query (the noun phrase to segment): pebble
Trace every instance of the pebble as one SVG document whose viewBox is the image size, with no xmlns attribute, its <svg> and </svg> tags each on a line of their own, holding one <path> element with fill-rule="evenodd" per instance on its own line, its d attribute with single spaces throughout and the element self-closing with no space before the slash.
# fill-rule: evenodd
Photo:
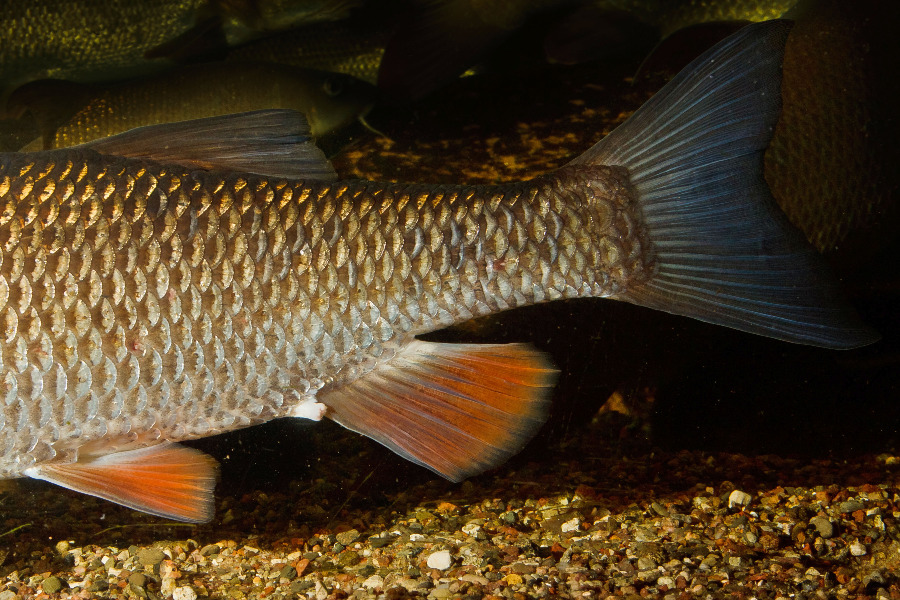
<svg viewBox="0 0 900 600">
<path fill-rule="evenodd" d="M 810 520 L 810 524 L 814 526 L 821 537 L 827 539 L 831 538 L 834 534 L 834 527 L 830 520 L 826 517 L 818 516 Z"/>
<path fill-rule="evenodd" d="M 445 570 L 451 566 L 452 562 L 450 552 L 446 550 L 442 550 L 430 554 L 427 559 L 427 566 L 432 569 Z"/>
<path fill-rule="evenodd" d="M 5 590 L 0 593 L 0 600 L 17 600 L 17 595 L 10 590 Z"/>
<path fill-rule="evenodd" d="M 41 587 L 44 592 L 48 594 L 53 594 L 59 592 L 63 588 L 64 582 L 59 578 L 55 576 L 51 576 L 44 579 L 41 584 Z"/>
<path fill-rule="evenodd" d="M 863 504 L 856 500 L 847 500 L 849 501 L 842 502 L 839 506 L 840 512 L 845 513 L 852 513 L 858 510 L 862 510 L 865 508 Z"/>
<path fill-rule="evenodd" d="M 371 589 L 383 589 L 384 585 L 384 579 L 379 575 L 375 574 L 367 578 L 362 584 L 364 588 Z"/>
<path fill-rule="evenodd" d="M 175 588 L 172 595 L 173 600 L 196 600 L 198 596 L 197 592 L 190 586 L 183 586 Z"/>
<path fill-rule="evenodd" d="M 575 517 L 565 522 L 561 526 L 561 532 L 566 533 L 580 530 L 581 519 L 579 517 Z"/>
<path fill-rule="evenodd" d="M 668 510 L 660 504 L 656 502 L 654 502 L 649 506 L 653 512 L 659 516 L 664 517 L 668 517 L 670 514 Z"/>
<path fill-rule="evenodd" d="M 749 505 L 752 499 L 752 495 L 740 490 L 733 490 L 729 496 L 728 501 L 728 508 L 740 507 L 744 507 Z"/>
<path fill-rule="evenodd" d="M 379 537 L 373 537 L 368 539 L 368 542 L 371 547 L 375 549 L 382 548 L 389 545 L 395 539 L 389 535 Z"/>
<path fill-rule="evenodd" d="M 167 557 L 159 548 L 143 548 L 137 552 L 137 559 L 139 563 L 145 566 L 155 566 L 162 562 Z"/>
<path fill-rule="evenodd" d="M 443 600 L 450 597 L 452 594 L 448 586 L 442 586 L 434 589 L 429 595 L 437 600 Z"/>
<path fill-rule="evenodd" d="M 351 530 L 343 532 L 336 534 L 336 541 L 344 546 L 348 546 L 357 540 L 360 536 L 360 532 L 356 529 L 351 529 Z"/>
<path fill-rule="evenodd" d="M 851 543 L 849 548 L 851 555 L 856 556 L 863 556 L 867 554 L 867 549 L 865 545 L 857 541 Z"/>
</svg>

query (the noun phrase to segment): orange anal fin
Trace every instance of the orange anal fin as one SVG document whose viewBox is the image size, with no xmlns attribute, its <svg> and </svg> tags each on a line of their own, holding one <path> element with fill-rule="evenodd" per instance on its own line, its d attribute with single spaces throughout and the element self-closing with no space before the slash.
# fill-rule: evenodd
<svg viewBox="0 0 900 600">
<path fill-rule="evenodd" d="M 374 439 L 401 455 L 453 481 L 458 481 L 499 465 L 521 449 L 546 420 L 551 392 L 557 373 L 545 355 L 525 344 L 482 345 L 478 344 L 444 344 L 414 341 L 388 361 L 353 383 L 319 394 L 318 400 L 328 407 L 330 417 L 344 426 Z"/>
<path fill-rule="evenodd" d="M 76 491 L 95 496 L 147 513 L 187 522 L 208 522 L 214 513 L 214 490 L 217 474 L 217 462 L 204 453 L 172 443 L 162 443 L 148 447 L 83 458 L 71 463 L 44 463 L 26 470 L 26 475 L 51 482 Z"/>
</svg>

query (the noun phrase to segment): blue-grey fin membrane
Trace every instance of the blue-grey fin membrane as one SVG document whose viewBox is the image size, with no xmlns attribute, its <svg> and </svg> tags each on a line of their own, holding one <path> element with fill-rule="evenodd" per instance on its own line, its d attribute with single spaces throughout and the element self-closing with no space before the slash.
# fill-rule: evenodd
<svg viewBox="0 0 900 600">
<path fill-rule="evenodd" d="M 273 178 L 335 180 L 336 173 L 324 154 L 311 140 L 309 126 L 304 114 L 290 110 L 272 109 L 227 115 L 141 127 L 81 145 L 101 153 L 125 157 L 150 159 L 158 162 L 219 171 L 252 173 Z"/>
<path fill-rule="evenodd" d="M 852 348 L 875 342 L 880 336 L 864 324 L 843 297 L 829 268 L 778 208 L 763 177 L 763 155 L 781 111 L 781 62 L 790 24 L 785 21 L 770 21 L 745 27 L 696 59 L 616 130 L 571 163 L 617 165 L 628 168 L 658 264 L 652 280 L 630 289 L 615 298 L 782 340 L 832 348 Z"/>
</svg>

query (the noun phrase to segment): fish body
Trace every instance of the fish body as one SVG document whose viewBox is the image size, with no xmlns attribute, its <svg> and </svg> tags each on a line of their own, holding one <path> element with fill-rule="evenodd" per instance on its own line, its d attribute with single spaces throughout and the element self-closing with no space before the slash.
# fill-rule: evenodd
<svg viewBox="0 0 900 600">
<path fill-rule="evenodd" d="M 18 115 L 31 114 L 43 134 L 23 149 L 28 151 L 73 146 L 143 126 L 266 109 L 291 109 L 305 114 L 314 137 L 322 136 L 349 123 L 369 110 L 376 100 L 375 87 L 347 75 L 281 65 L 253 63 L 214 63 L 184 67 L 152 78 L 107 85 L 90 85 L 53 81 L 33 82 L 16 91 L 9 99 L 9 111 Z"/>
<path fill-rule="evenodd" d="M 365 4 L 365 0 L 219 0 L 215 3 L 223 19 L 222 25 L 227 39 L 232 44 L 262 35 L 268 32 L 315 24 L 323 24 L 344 20 L 351 16 L 352 12 Z"/>
<path fill-rule="evenodd" d="M 94 82 L 130 78 L 163 70 L 176 63 L 224 53 L 228 45 L 254 39 L 272 30 L 346 18 L 364 0 L 251 0 L 70 0 L 66 2 L 51 0 L 3 0 L 0 14 L 0 108 L 5 95 L 22 84 L 41 79 L 58 79 L 80 82 Z"/>
<path fill-rule="evenodd" d="M 139 72 L 165 67 L 166 60 L 147 60 L 144 55 L 150 49 L 185 33 L 195 26 L 204 2 L 200 0 L 153 0 L 145 2 L 126 0 L 111 0 L 107 2 L 95 2 L 91 0 L 75 0 L 68 2 L 45 0 L 22 2 L 11 0 L 3 2 L 0 19 L 0 99 L 4 92 L 29 81 L 46 78 L 72 79 L 90 81 L 105 78 L 132 76 Z"/>
<path fill-rule="evenodd" d="M 759 22 L 784 17 L 799 1 L 797 0 L 638 0 L 593 0 L 594 6 L 602 9 L 623 11 L 646 23 L 657 27 L 663 38 L 682 28 L 703 23 L 735 21 Z"/>
<path fill-rule="evenodd" d="M 378 72 L 385 47 L 392 33 L 391 28 L 376 26 L 358 27 L 344 21 L 317 24 L 274 34 L 228 50 L 226 61 L 256 61 L 291 65 L 346 74 L 375 85 L 378 78 Z"/>
<path fill-rule="evenodd" d="M 785 51 L 783 89 L 783 111 L 765 159 L 765 175 L 780 206 L 820 252 L 840 253 L 844 261 L 858 264 L 861 257 L 871 257 L 872 251 L 895 239 L 900 216 L 897 204 L 898 186 L 892 154 L 898 130 L 893 103 L 880 99 L 895 97 L 897 88 L 895 77 L 900 46 L 888 29 L 900 16 L 896 6 L 876 2 L 848 4 L 834 0 L 818 0 L 798 15 Z"/>
<path fill-rule="evenodd" d="M 701 57 L 611 135 L 558 171 L 529 181 L 498 186 L 438 185 L 336 181 L 313 150 L 300 142 L 295 112 L 274 111 L 151 127 L 71 149 L 0 155 L 0 333 L 2 337 L 0 476 L 43 479 L 153 513 L 189 521 L 210 519 L 215 468 L 210 458 L 175 443 L 283 417 L 330 418 L 455 481 L 500 464 L 523 445 L 544 421 L 555 371 L 545 356 L 526 345 L 439 344 L 415 340 L 416 335 L 482 315 L 542 301 L 589 296 L 623 300 L 794 342 L 846 349 L 877 339 L 842 301 L 821 262 L 774 207 L 761 174 L 762 154 L 778 113 L 781 50 L 789 28 L 778 22 L 745 29 Z"/>
</svg>

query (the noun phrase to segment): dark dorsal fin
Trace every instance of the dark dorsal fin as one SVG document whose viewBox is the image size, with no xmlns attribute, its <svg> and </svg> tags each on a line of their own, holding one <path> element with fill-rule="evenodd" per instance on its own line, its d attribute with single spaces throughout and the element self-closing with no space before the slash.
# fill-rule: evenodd
<svg viewBox="0 0 900 600">
<path fill-rule="evenodd" d="M 80 146 L 105 154 L 134 158 L 143 158 L 165 163 L 173 163 L 195 168 L 232 172 L 244 172 L 278 178 L 331 180 L 336 179 L 336 173 L 324 154 L 310 139 L 308 124 L 303 114 L 290 110 L 262 110 L 200 119 L 140 127 Z"/>
</svg>

